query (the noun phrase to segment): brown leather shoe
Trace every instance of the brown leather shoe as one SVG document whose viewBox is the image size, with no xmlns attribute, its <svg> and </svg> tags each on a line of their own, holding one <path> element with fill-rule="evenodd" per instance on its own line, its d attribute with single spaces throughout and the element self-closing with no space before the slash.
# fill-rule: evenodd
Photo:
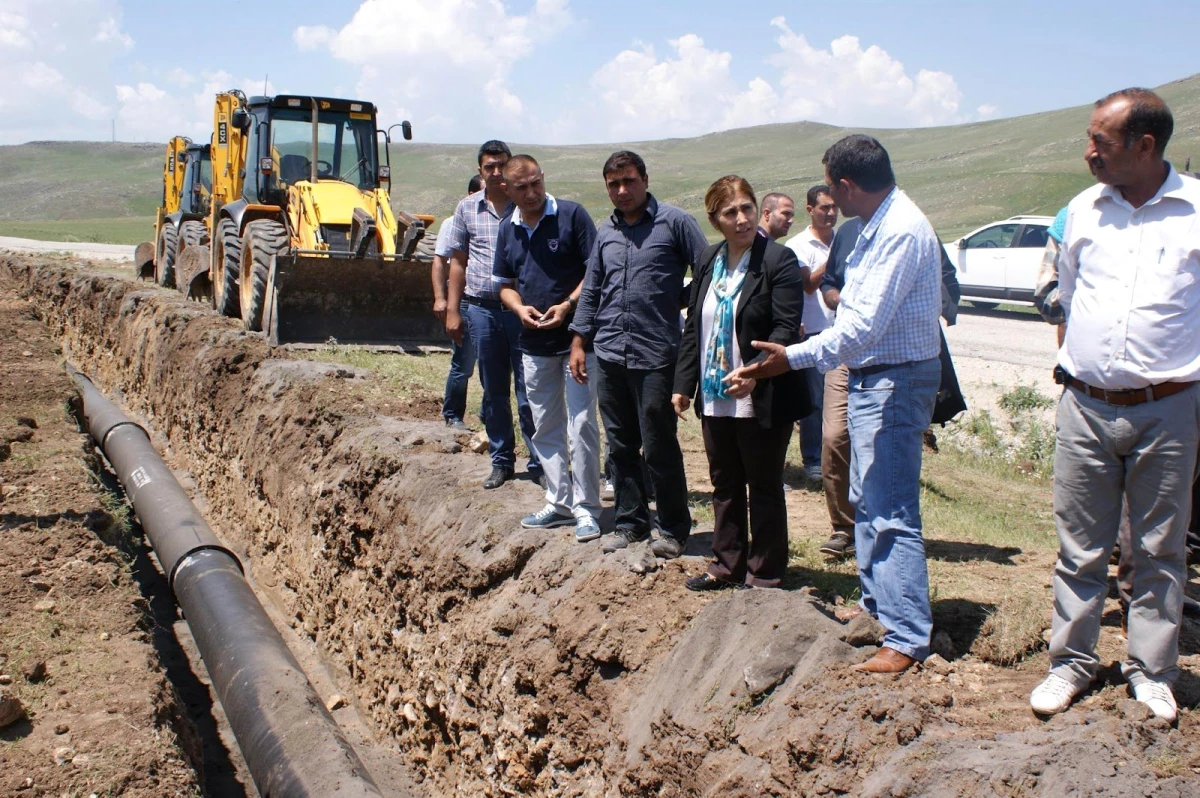
<svg viewBox="0 0 1200 798">
<path fill-rule="evenodd" d="M 840 607 L 834 610 L 834 616 L 838 621 L 847 622 L 862 614 L 865 611 L 861 604 L 856 603 L 852 605 Z"/>
<path fill-rule="evenodd" d="M 870 660 L 851 667 L 854 670 L 873 673 L 900 673 L 911 667 L 916 661 L 915 659 L 884 645 Z"/>
</svg>

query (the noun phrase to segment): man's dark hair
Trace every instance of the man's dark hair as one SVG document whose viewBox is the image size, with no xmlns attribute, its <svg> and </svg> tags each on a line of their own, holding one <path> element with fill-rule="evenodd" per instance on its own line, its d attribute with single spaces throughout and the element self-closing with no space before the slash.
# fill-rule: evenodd
<svg viewBox="0 0 1200 798">
<path fill-rule="evenodd" d="M 507 144 L 499 140 L 489 140 L 482 145 L 479 149 L 477 157 L 477 165 L 482 165 L 482 161 L 485 155 L 500 156 L 511 157 L 512 153 Z"/>
<path fill-rule="evenodd" d="M 647 172 L 644 160 L 634 152 L 628 151 L 616 151 L 606 161 L 602 170 L 602 175 L 605 179 L 610 174 L 619 172 L 630 166 L 634 167 L 644 180 L 647 176 Z"/>
<path fill-rule="evenodd" d="M 1167 105 L 1157 94 L 1147 88 L 1133 87 L 1114 92 L 1097 101 L 1094 107 L 1099 108 L 1121 99 L 1128 100 L 1129 108 L 1122 129 L 1125 147 L 1129 148 L 1144 135 L 1151 135 L 1155 142 L 1154 153 L 1162 157 L 1173 132 L 1173 117 Z"/>
<path fill-rule="evenodd" d="M 478 192 L 483 188 L 482 177 L 477 173 L 469 179 L 467 190 L 469 195 Z"/>
<path fill-rule="evenodd" d="M 814 207 L 818 204 L 820 195 L 828 195 L 832 196 L 829 186 L 822 184 L 818 184 L 810 187 L 807 192 L 806 203 L 808 207 Z"/>
<path fill-rule="evenodd" d="M 877 192 L 895 185 L 895 179 L 888 154 L 879 141 L 870 136 L 855 134 L 843 138 L 828 148 L 822 159 L 829 179 L 835 183 L 843 179 L 849 179 L 866 192 Z"/>
<path fill-rule="evenodd" d="M 762 212 L 767 212 L 774 211 L 780 200 L 785 199 L 792 201 L 790 196 L 781 192 L 771 192 L 763 196 L 760 207 Z"/>
<path fill-rule="evenodd" d="M 520 166 L 531 166 L 535 168 L 540 168 L 539 164 L 533 156 L 526 154 L 519 154 L 511 157 L 504 166 L 503 172 L 506 176 L 512 170 Z"/>
</svg>

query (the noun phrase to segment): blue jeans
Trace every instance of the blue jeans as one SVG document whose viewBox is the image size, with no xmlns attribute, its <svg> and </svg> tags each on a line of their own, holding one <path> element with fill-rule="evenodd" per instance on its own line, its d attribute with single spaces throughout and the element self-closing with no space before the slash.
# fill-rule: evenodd
<svg viewBox="0 0 1200 798">
<path fill-rule="evenodd" d="M 530 456 L 528 470 L 541 471 L 531 442 L 534 432 L 532 413 L 526 397 L 521 353 L 517 343 L 521 323 L 514 313 L 502 309 L 469 304 L 466 310 L 467 328 L 476 353 L 480 379 L 483 390 L 484 423 L 489 442 L 492 465 L 512 469 L 515 465 L 515 441 L 510 394 L 514 376 L 520 425 Z"/>
<path fill-rule="evenodd" d="M 803 370 L 813 408 L 812 412 L 799 421 L 802 462 L 804 467 L 815 466 L 820 467 L 822 463 L 824 374 L 813 368 Z"/>
<path fill-rule="evenodd" d="M 469 381 L 475 370 L 476 360 L 475 349 L 471 341 L 469 332 L 464 332 L 462 345 L 455 344 L 451 341 L 452 355 L 445 385 L 442 414 L 447 422 L 463 421 L 465 417 Z M 467 303 L 461 302 L 460 309 L 466 324 L 467 315 Z M 481 407 L 481 418 L 484 412 Z"/>
<path fill-rule="evenodd" d="M 849 371 L 848 422 L 851 443 L 850 500 L 855 507 L 855 539 L 863 608 L 877 617 L 887 631 L 882 644 L 920 661 L 928 656 L 932 624 L 927 571 L 919 503 L 919 481 L 922 458 L 922 436 L 931 419 L 940 378 L 940 361 L 936 359 L 898 365 L 871 374 Z"/>
</svg>

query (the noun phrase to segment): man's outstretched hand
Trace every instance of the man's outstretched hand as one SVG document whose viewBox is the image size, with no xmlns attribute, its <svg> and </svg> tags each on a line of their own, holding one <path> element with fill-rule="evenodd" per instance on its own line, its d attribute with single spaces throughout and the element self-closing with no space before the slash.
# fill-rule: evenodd
<svg viewBox="0 0 1200 798">
<path fill-rule="evenodd" d="M 752 346 L 764 353 L 751 363 L 733 371 L 724 378 L 724 383 L 732 385 L 751 379 L 756 380 L 767 379 L 787 372 L 790 368 L 786 353 L 786 347 L 781 344 L 767 341 L 753 341 Z"/>
</svg>

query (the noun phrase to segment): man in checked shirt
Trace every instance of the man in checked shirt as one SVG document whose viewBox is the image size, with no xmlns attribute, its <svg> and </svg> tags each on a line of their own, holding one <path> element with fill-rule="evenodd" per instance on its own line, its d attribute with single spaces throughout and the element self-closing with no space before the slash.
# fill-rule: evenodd
<svg viewBox="0 0 1200 798">
<path fill-rule="evenodd" d="M 879 652 L 854 669 L 877 673 L 900 673 L 928 655 L 932 624 L 919 498 L 923 432 L 930 423 L 940 380 L 941 246 L 931 226 L 917 206 L 896 185 L 888 154 L 875 138 L 854 134 L 837 142 L 825 152 L 826 181 L 836 204 L 847 218 L 859 217 L 865 222 L 847 262 L 845 282 L 834 323 L 816 336 L 788 347 L 768 342 L 753 342 L 765 356 L 727 376 L 727 381 L 774 376 L 788 370 L 815 366 L 824 373 L 844 363 L 849 369 L 848 421 L 851 443 L 850 499 L 855 506 L 855 542 L 862 594 L 861 602 L 845 618 L 865 611 L 877 616 L 887 631 Z"/>
<path fill-rule="evenodd" d="M 490 140 L 482 145 L 478 152 L 479 171 L 485 188 L 458 203 L 445 243 L 438 246 L 441 251 L 453 251 L 450 266 L 445 328 L 450 338 L 461 346 L 464 334 L 470 335 L 475 351 L 484 396 L 483 413 L 493 469 L 482 485 L 486 489 L 496 489 L 514 477 L 515 453 L 515 435 L 511 410 L 510 389 L 515 385 L 520 426 L 530 453 L 528 474 L 541 483 L 542 470 L 531 443 L 534 432 L 532 413 L 526 397 L 521 356 L 517 343 L 521 323 L 517 316 L 502 305 L 499 298 L 501 285 L 493 279 L 494 254 L 500 224 L 508 220 L 513 209 L 503 178 L 503 169 L 512 154 L 505 142 Z M 464 324 L 459 301 L 465 304 L 468 323 Z"/>
</svg>

